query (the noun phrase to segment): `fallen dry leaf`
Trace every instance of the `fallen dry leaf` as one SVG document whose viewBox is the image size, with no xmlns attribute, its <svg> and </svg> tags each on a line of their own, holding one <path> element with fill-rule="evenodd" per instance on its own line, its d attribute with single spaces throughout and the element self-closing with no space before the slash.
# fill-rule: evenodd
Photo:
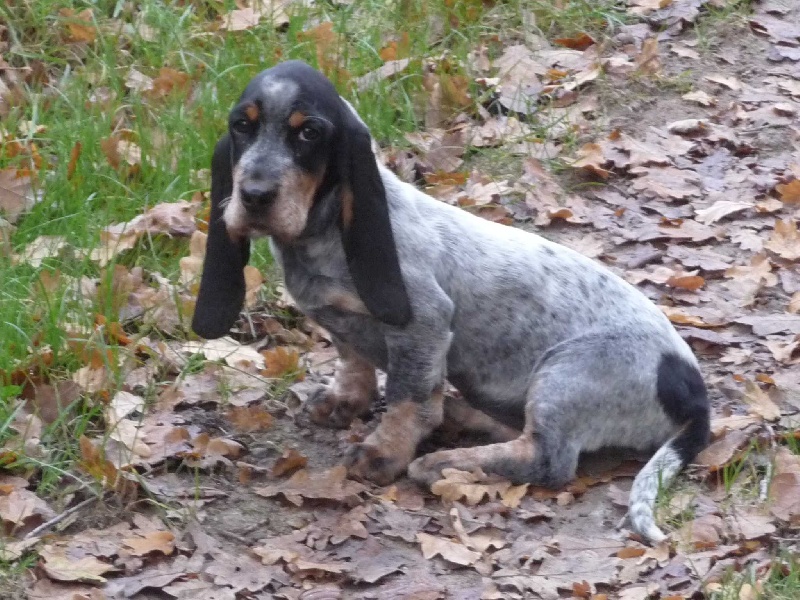
<svg viewBox="0 0 800 600">
<path fill-rule="evenodd" d="M 142 155 L 140 146 L 134 141 L 135 137 L 133 133 L 122 132 L 100 140 L 100 146 L 110 166 L 116 170 L 120 171 L 123 176 L 127 178 L 134 178 L 140 173 L 141 167 Z"/>
<path fill-rule="evenodd" d="M 431 484 L 431 492 L 441 497 L 443 501 L 450 502 L 463 500 L 469 505 L 476 505 L 485 499 L 492 500 L 498 497 L 509 506 L 517 506 L 527 489 L 527 484 L 513 486 L 508 480 L 491 480 L 481 472 L 472 473 L 455 469 L 444 469 L 442 474 L 445 478 Z"/>
<path fill-rule="evenodd" d="M 182 456 L 187 466 L 199 468 L 212 468 L 218 464 L 231 465 L 231 460 L 238 458 L 244 446 L 233 440 L 222 437 L 212 437 L 207 433 L 201 433 L 191 441 L 193 449 L 189 452 L 178 453 L 178 456 Z"/>
<path fill-rule="evenodd" d="M 280 477 L 294 472 L 301 468 L 306 467 L 309 459 L 294 448 L 289 448 L 283 452 L 273 465 L 270 472 L 273 477 Z"/>
<path fill-rule="evenodd" d="M 10 526 L 12 531 L 16 528 L 32 522 L 38 524 L 47 519 L 54 517 L 55 513 L 46 502 L 33 492 L 26 489 L 12 488 L 6 494 L 0 488 L 0 521 Z"/>
<path fill-rule="evenodd" d="M 792 261 L 800 260 L 800 232 L 798 232 L 796 220 L 777 220 L 772 235 L 765 245 L 765 248 L 777 254 L 783 258 Z"/>
<path fill-rule="evenodd" d="M 220 29 L 233 32 L 251 29 L 257 26 L 262 20 L 270 22 L 274 27 L 279 29 L 289 25 L 289 18 L 283 8 L 284 1 L 274 0 L 258 0 L 253 6 L 236 9 L 229 12 L 222 17 L 222 22 Z"/>
<path fill-rule="evenodd" d="M 671 287 L 676 288 L 685 289 L 691 291 L 695 291 L 701 288 L 705 285 L 705 278 L 695 275 L 683 275 L 681 276 L 673 276 L 666 280 L 666 284 Z"/>
<path fill-rule="evenodd" d="M 299 364 L 300 356 L 298 351 L 294 349 L 280 346 L 274 348 L 262 351 L 261 354 L 263 356 L 266 366 L 262 371 L 263 376 L 271 378 L 280 378 L 285 376 L 299 373 L 301 370 Z"/>
<path fill-rule="evenodd" d="M 125 87 L 136 92 L 143 92 L 151 90 L 153 86 L 153 79 L 150 77 L 133 68 L 131 68 L 128 72 L 125 79 Z"/>
<path fill-rule="evenodd" d="M 719 516 L 712 514 L 708 514 L 697 518 L 685 524 L 677 533 L 677 537 L 685 544 L 689 545 L 694 550 L 707 550 L 715 547 L 721 542 L 721 535 L 724 529 L 724 522 Z"/>
<path fill-rule="evenodd" d="M 779 447 L 775 457 L 775 467 L 769 487 L 770 512 L 775 516 L 784 521 L 796 525 L 800 522 L 800 455 L 794 454 L 786 447 Z"/>
<path fill-rule="evenodd" d="M 28 264 L 33 267 L 40 267 L 46 259 L 57 257 L 70 249 L 70 244 L 64 236 L 54 235 L 44 235 L 38 237 L 34 240 L 23 247 L 21 253 L 12 257 L 14 263 L 19 264 Z"/>
<path fill-rule="evenodd" d="M 262 590 L 274 580 L 281 580 L 286 576 L 279 567 L 263 565 L 260 561 L 242 552 L 231 554 L 215 548 L 214 559 L 204 569 L 205 573 L 210 576 L 214 583 L 232 590 L 228 596 L 222 595 L 222 599 L 234 598 L 238 592 L 242 592 L 241 596 L 251 596 Z M 216 592 L 210 598 L 216 599 Z M 193 595 L 188 598 L 198 598 Z"/>
<path fill-rule="evenodd" d="M 761 514 L 757 514 L 741 511 L 736 511 L 735 513 L 728 516 L 728 521 L 733 532 L 738 538 L 746 540 L 752 540 L 766 537 L 772 535 L 777 529 L 772 516 Z"/>
<path fill-rule="evenodd" d="M 566 38 L 557 38 L 553 40 L 555 44 L 576 50 L 582 51 L 595 43 L 595 42 L 589 35 L 584 32 L 582 32 L 574 37 Z"/>
<path fill-rule="evenodd" d="M 100 233 L 100 246 L 92 250 L 89 257 L 99 262 L 100 266 L 106 266 L 115 256 L 124 251 L 134 248 L 141 238 L 162 235 L 173 237 L 186 237 L 191 236 L 197 231 L 196 216 L 201 206 L 199 202 L 178 201 L 158 204 L 130 221 L 123 223 L 118 223 L 107 226 Z"/>
<path fill-rule="evenodd" d="M 699 465 L 707 467 L 712 472 L 719 471 L 736 458 L 742 450 L 749 442 L 751 438 L 751 434 L 747 431 L 743 430 L 735 430 L 727 432 L 722 439 L 714 441 L 697 456 L 694 462 Z"/>
<path fill-rule="evenodd" d="M 696 102 L 702 106 L 712 106 L 716 104 L 716 99 L 705 92 L 699 90 L 684 94 L 682 98 L 688 101 Z"/>
<path fill-rule="evenodd" d="M 707 225 L 709 225 L 727 216 L 729 216 L 753 207 L 753 203 L 730 201 L 718 201 L 706 208 L 702 209 L 696 211 L 697 220 Z"/>
<path fill-rule="evenodd" d="M 734 321 L 745 324 L 750 325 L 756 335 L 763 336 L 786 332 L 794 334 L 800 334 L 800 315 L 784 313 L 778 313 L 774 314 L 763 314 L 749 315 L 736 318 Z"/>
<path fill-rule="evenodd" d="M 227 411 L 226 415 L 227 419 L 231 422 L 236 430 L 244 432 L 250 432 L 264 430 L 270 428 L 273 422 L 273 416 L 259 405 L 241 407 L 239 406 L 233 406 Z"/>
<path fill-rule="evenodd" d="M 800 313 L 800 291 L 794 293 L 791 299 L 787 308 L 787 312 L 794 314 Z"/>
<path fill-rule="evenodd" d="M 393 549 L 384 542 L 378 541 L 374 536 L 368 538 L 354 551 L 337 552 L 337 556 L 350 559 L 348 572 L 351 579 L 356 582 L 375 583 L 391 574 L 398 572 L 403 566 L 409 562 L 407 557 Z"/>
<path fill-rule="evenodd" d="M 304 499 L 322 499 L 340 503 L 350 504 L 361 502 L 359 495 L 367 489 L 363 484 L 346 479 L 347 472 L 344 466 L 340 465 L 326 471 L 311 473 L 304 469 L 297 472 L 287 481 L 254 489 L 255 493 L 265 497 L 273 497 L 280 494 L 297 506 L 301 506 Z"/>
<path fill-rule="evenodd" d="M 769 421 L 775 421 L 780 419 L 781 413 L 780 409 L 772 400 L 769 396 L 756 382 L 749 380 L 745 382 L 745 393 L 742 398 L 749 406 L 748 412 L 752 415 L 755 415 Z"/>
<path fill-rule="evenodd" d="M 135 556 L 143 556 L 157 552 L 166 555 L 171 555 L 175 548 L 175 538 L 174 534 L 168 531 L 150 531 L 139 537 L 129 538 L 123 539 L 124 544 L 129 548 L 131 553 Z"/>
<path fill-rule="evenodd" d="M 107 600 L 108 596 L 105 592 L 91 584 L 64 583 L 54 582 L 46 578 L 41 578 L 32 585 L 27 591 L 26 600 Z"/>
<path fill-rule="evenodd" d="M 538 76 L 546 72 L 546 69 L 536 58 L 530 49 L 520 44 L 507 47 L 501 56 L 494 61 L 493 65 L 497 70 L 498 85 L 500 93 L 498 100 L 506 109 L 522 114 L 528 114 L 534 111 L 540 94 L 544 87 Z"/>
<path fill-rule="evenodd" d="M 423 556 L 428 560 L 438 555 L 450 562 L 464 566 L 468 566 L 472 565 L 482 557 L 481 553 L 471 550 L 463 544 L 421 532 L 417 534 L 417 540 L 420 544 Z"/>
<path fill-rule="evenodd" d="M 265 365 L 264 357 L 253 348 L 239 344 L 229 337 L 224 337 L 214 340 L 207 340 L 203 342 L 186 342 L 181 344 L 180 349 L 190 354 L 202 354 L 209 360 L 217 361 L 222 360 L 232 367 L 243 365 L 252 365 L 259 369 L 263 369 Z"/>
<path fill-rule="evenodd" d="M 169 67 L 160 68 L 158 76 L 152 80 L 152 86 L 146 91 L 145 96 L 150 99 L 155 99 L 164 98 L 174 93 L 185 92 L 189 89 L 191 82 L 191 78 L 189 74 Z"/>
<path fill-rule="evenodd" d="M 104 562 L 93 556 L 84 556 L 76 559 L 66 556 L 64 548 L 46 545 L 39 551 L 42 567 L 47 575 L 53 580 L 67 582 L 83 582 L 99 584 L 108 581 L 102 575 L 117 569 L 114 565 Z"/>
<path fill-rule="evenodd" d="M 391 78 L 405 71 L 410 63 L 410 58 L 402 58 L 395 60 L 390 60 L 386 62 L 380 67 L 360 77 L 354 78 L 353 83 L 358 91 L 363 91 L 372 87 L 381 82 Z"/>
<path fill-rule="evenodd" d="M 673 0 L 629 0 L 627 4 L 629 12 L 636 15 L 645 15 L 670 5 Z"/>
<path fill-rule="evenodd" d="M 775 189 L 779 193 L 781 201 L 787 204 L 796 204 L 800 203 L 800 179 L 796 179 L 786 184 L 778 184 Z"/>
<path fill-rule="evenodd" d="M 12 224 L 16 223 L 22 214 L 28 211 L 35 205 L 39 198 L 33 191 L 31 176 L 14 169 L 0 169 L 0 214 Z"/>
<path fill-rule="evenodd" d="M 97 33 L 93 11 L 89 8 L 77 12 L 69 8 L 63 8 L 58 12 L 67 32 L 66 41 L 72 43 L 90 43 L 95 40 Z"/>
<path fill-rule="evenodd" d="M 646 75 L 655 75 L 659 73 L 661 69 L 661 63 L 659 55 L 659 46 L 657 37 L 649 37 L 643 41 L 641 51 L 635 58 L 636 71 Z"/>
<path fill-rule="evenodd" d="M 25 405 L 29 411 L 36 414 L 46 424 L 52 424 L 80 397 L 82 389 L 74 381 L 57 381 L 53 384 L 42 383 L 34 379 L 29 379 L 23 388 L 21 395 L 26 401 Z"/>
<path fill-rule="evenodd" d="M 755 415 L 731 415 L 733 416 L 712 419 L 711 424 L 711 430 L 714 438 L 719 438 L 728 431 L 743 429 L 757 423 L 762 422 L 762 417 Z"/>
<path fill-rule="evenodd" d="M 713 74 L 705 77 L 706 80 L 716 83 L 731 90 L 737 91 L 741 89 L 742 85 L 740 81 L 734 77 L 730 76 L 726 76 L 721 74 Z"/>
</svg>

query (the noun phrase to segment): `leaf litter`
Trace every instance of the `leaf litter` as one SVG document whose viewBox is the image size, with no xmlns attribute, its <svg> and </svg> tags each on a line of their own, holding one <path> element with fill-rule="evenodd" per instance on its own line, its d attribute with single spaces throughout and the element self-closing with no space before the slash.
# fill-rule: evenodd
<svg viewBox="0 0 800 600">
<path fill-rule="evenodd" d="M 168 520 L 146 511 L 117 515 L 107 527 L 49 525 L 84 498 L 71 489 L 62 506 L 36 495 L 36 474 L 0 475 L 0 516 L 7 539 L 2 551 L 16 558 L 35 550 L 40 564 L 31 580 L 30 598 L 135 596 L 149 587 L 172 597 L 337 598 L 358 588 L 367 597 L 443 598 L 467 589 L 484 598 L 564 597 L 687 598 L 716 588 L 724 568 L 767 570 L 780 537 L 800 524 L 798 455 L 781 441 L 795 439 L 800 379 L 792 375 L 798 359 L 798 237 L 800 157 L 795 149 L 771 154 L 757 130 L 789 131 L 797 114 L 796 51 L 800 35 L 787 14 L 758 4 L 747 22 L 755 37 L 744 42 L 768 50 L 769 76 L 757 86 L 731 68 L 710 65 L 695 50 L 691 26 L 713 0 L 628 1 L 628 11 L 648 21 L 626 26 L 610 46 L 585 33 L 533 45 L 510 37 L 500 52 L 474 51 L 473 79 L 429 56 L 420 101 L 426 129 L 407 136 L 411 150 L 384 149 L 388 162 L 410 181 L 420 174 L 431 195 L 492 220 L 533 228 L 608 264 L 654 299 L 699 355 L 714 398 L 713 440 L 693 467 L 690 500 L 672 499 L 673 544 L 649 549 L 612 526 L 623 511 L 632 470 L 615 464 L 554 491 L 518 486 L 477 473 L 449 472 L 428 493 L 402 481 L 382 489 L 347 480 L 338 460 L 347 444 L 364 436 L 374 419 L 341 433 L 305 425 L 288 383 L 319 380 L 331 343 L 279 301 L 262 302 L 263 275 L 252 269 L 247 273 L 249 322 L 240 322 L 230 338 L 212 342 L 184 341 L 204 253 L 206 196 L 159 204 L 127 223 L 107 226 L 94 250 L 75 248 L 64 238 L 40 238 L 14 252 L 14 259 L 40 269 L 53 256 L 89 257 L 102 273 L 96 281 L 65 281 L 72 298 L 105 298 L 119 315 L 119 323 L 98 323 L 92 332 L 75 332 L 81 340 L 97 334 L 116 348 L 112 356 L 86 350 L 87 363 L 73 373 L 75 393 L 56 380 L 37 381 L 19 404 L 0 453 L 0 464 L 11 465 L 22 456 L 43 456 L 42 428 L 75 400 L 99 408 L 99 428 L 80 439 L 80 470 L 127 499 L 153 497 L 169 504 Z M 598 109 L 599 76 L 623 88 L 633 81 L 656 87 L 670 71 L 690 64 L 700 72 L 692 91 L 648 110 L 640 123 L 622 118 L 607 128 Z M 173 237 L 186 240 L 179 281 L 116 262 L 145 241 Z M 266 22 L 279 30 L 289 25 L 289 3 L 243 2 L 212 25 L 232 36 Z M 41 199 L 29 170 L 0 169 L 0 212 L 12 226 Z M 126 88 L 153 103 L 193 88 L 194 76 L 165 67 L 158 72 L 127 71 Z M 379 67 L 349 80 L 362 93 L 400 78 L 414 59 L 401 38 L 386 44 Z M 143 157 L 136 134 L 120 128 L 100 143 L 105 160 L 125 178 L 140 177 Z M 760 501 L 728 515 L 718 502 L 727 492 L 724 474 L 750 464 Z M 325 72 L 342 72 L 338 34 L 329 21 L 302 32 Z M 97 35 L 97 14 L 64 10 L 57 19 L 65 44 L 91 44 Z M 470 161 L 472 153 L 486 148 L 524 157 L 519 176 L 493 177 Z M 568 187 L 548 167 L 557 156 L 573 178 L 593 185 Z M 32 166 L 42 159 L 35 147 L 21 144 L 17 150 Z M 555 123 L 541 140 L 536 123 Z M 81 161 L 82 147 L 75 145 L 69 163 Z M 117 390 L 112 381 L 122 373 L 128 386 Z M 472 90 L 484 90 L 486 102 L 475 100 Z M 96 89 L 97 102 L 114 102 Z M 56 532 L 41 539 L 39 526 Z"/>
</svg>

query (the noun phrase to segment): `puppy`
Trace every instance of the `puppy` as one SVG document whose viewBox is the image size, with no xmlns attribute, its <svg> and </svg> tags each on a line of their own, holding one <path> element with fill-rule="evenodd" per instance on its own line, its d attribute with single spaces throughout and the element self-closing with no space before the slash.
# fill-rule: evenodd
<svg viewBox="0 0 800 600">
<path fill-rule="evenodd" d="M 376 395 L 376 368 L 386 371 L 386 411 L 373 434 L 351 447 L 344 459 L 351 476 L 386 484 L 405 472 L 424 485 L 439 479 L 444 468 L 481 469 L 519 482 L 558 487 L 573 479 L 580 453 L 610 446 L 656 451 L 634 481 L 629 512 L 632 528 L 653 543 L 666 537 L 655 524 L 653 508 L 659 487 L 668 484 L 709 440 L 709 403 L 696 358 L 659 309 L 639 291 L 591 259 L 528 232 L 490 222 L 437 201 L 399 179 L 376 161 L 367 127 L 323 75 L 302 62 L 289 61 L 262 72 L 250 82 L 230 115 L 228 131 L 216 145 L 212 165 L 212 205 L 207 254 L 192 328 L 207 339 L 225 335 L 239 314 L 246 289 L 242 270 L 249 257 L 249 238 L 270 235 L 273 253 L 283 269 L 287 288 L 301 309 L 329 331 L 340 354 L 334 382 L 307 401 L 312 420 L 324 426 L 347 427 L 353 418 L 365 414 Z M 418 443 L 443 423 L 489 436 L 490 445 L 435 452 L 415 459 Z M 460 391 L 461 398 L 443 398 L 445 378 Z"/>
</svg>

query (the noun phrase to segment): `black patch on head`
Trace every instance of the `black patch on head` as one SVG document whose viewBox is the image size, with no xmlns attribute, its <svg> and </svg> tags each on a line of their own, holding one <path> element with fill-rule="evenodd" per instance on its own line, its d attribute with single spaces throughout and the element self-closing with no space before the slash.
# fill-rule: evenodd
<svg viewBox="0 0 800 600">
<path fill-rule="evenodd" d="M 676 354 L 668 353 L 662 356 L 658 366 L 657 379 L 657 394 L 658 400 L 667 415 L 679 426 L 684 426 L 683 430 L 673 443 L 673 447 L 678 453 L 684 465 L 693 460 L 697 453 L 708 445 L 710 437 L 710 408 L 705 385 L 700 372 L 695 366 Z"/>
</svg>

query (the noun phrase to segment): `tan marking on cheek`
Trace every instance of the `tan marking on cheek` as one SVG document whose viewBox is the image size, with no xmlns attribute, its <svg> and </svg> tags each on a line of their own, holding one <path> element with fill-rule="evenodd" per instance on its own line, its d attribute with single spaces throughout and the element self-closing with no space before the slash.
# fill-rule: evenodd
<svg viewBox="0 0 800 600">
<path fill-rule="evenodd" d="M 297 128 L 301 126 L 306 119 L 306 115 L 298 111 L 294 111 L 290 116 L 288 121 L 289 125 L 293 128 Z"/>
<path fill-rule="evenodd" d="M 245 113 L 247 118 L 252 122 L 258 121 L 260 114 L 259 110 L 257 105 L 253 104 L 249 104 L 245 109 Z"/>
<path fill-rule="evenodd" d="M 304 229 L 308 219 L 308 215 L 318 188 L 321 184 L 323 168 L 318 175 L 309 174 L 297 169 L 290 169 L 281 181 L 279 195 L 269 213 L 270 233 L 284 243 L 289 242 L 296 238 Z"/>
</svg>

